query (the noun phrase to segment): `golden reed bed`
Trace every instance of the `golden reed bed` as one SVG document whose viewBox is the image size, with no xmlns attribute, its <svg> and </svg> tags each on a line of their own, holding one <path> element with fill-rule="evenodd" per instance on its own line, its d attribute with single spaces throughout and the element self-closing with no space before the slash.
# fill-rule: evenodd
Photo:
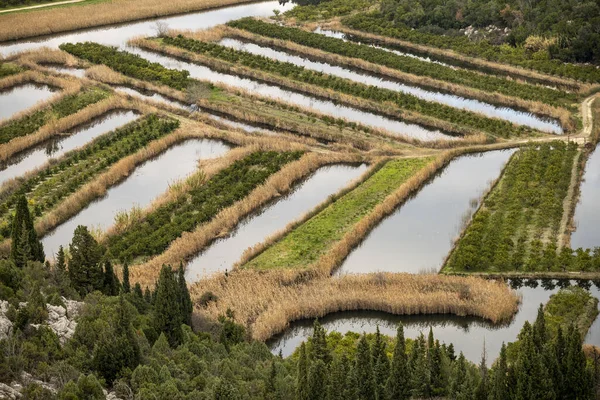
<svg viewBox="0 0 600 400">
<path fill-rule="evenodd" d="M 449 314 L 480 317 L 496 323 L 508 321 L 518 309 L 520 298 L 503 282 L 471 277 L 379 273 L 360 275 L 348 275 L 340 278 L 287 271 L 260 272 L 249 270 L 238 270 L 226 276 L 222 274 L 196 283 L 190 289 L 198 314 L 204 318 L 215 319 L 220 315 L 224 315 L 227 309 L 234 311 L 236 321 L 247 327 L 253 339 L 264 341 L 285 329 L 294 320 L 317 318 L 337 311 L 364 310 L 381 311 L 399 315 L 430 314 Z M 205 307 L 198 305 L 200 297 L 208 291 L 217 297 L 217 302 L 211 302 Z"/>
</svg>

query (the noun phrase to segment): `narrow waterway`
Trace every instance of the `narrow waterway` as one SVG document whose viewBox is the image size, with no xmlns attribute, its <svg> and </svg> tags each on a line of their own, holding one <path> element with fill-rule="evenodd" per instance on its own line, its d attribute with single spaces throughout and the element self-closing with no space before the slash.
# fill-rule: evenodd
<svg viewBox="0 0 600 400">
<path fill-rule="evenodd" d="M 352 121 L 379 128 L 418 139 L 423 140 L 453 139 L 454 138 L 437 130 L 430 130 L 415 124 L 410 124 L 335 103 L 331 101 L 311 97 L 274 86 L 238 76 L 225 74 L 214 71 L 207 67 L 182 61 L 163 55 L 136 48 L 127 49 L 150 61 L 159 63 L 167 68 L 185 70 L 190 71 L 190 77 L 215 83 L 221 83 L 247 90 L 252 93 L 288 102 L 323 113 L 345 118 Z"/>
<path fill-rule="evenodd" d="M 366 237 L 361 245 L 352 251 L 337 272 L 338 274 L 355 273 L 366 273 L 378 271 L 419 273 L 425 271 L 435 272 L 439 270 L 444 259 L 451 249 L 454 241 L 479 205 L 479 201 L 483 194 L 487 192 L 492 182 L 499 177 L 501 171 L 514 150 L 503 150 L 463 156 L 454 160 L 441 172 L 391 215 L 385 219 Z"/>
<path fill-rule="evenodd" d="M 598 205 L 600 204 L 600 149 L 596 148 L 589 158 L 586 165 L 582 183 L 580 189 L 579 201 L 575 209 L 574 220 L 576 229 L 571 236 L 571 248 L 594 248 L 600 246 L 600 209 Z"/>
<path fill-rule="evenodd" d="M 15 155 L 5 163 L 0 162 L 0 185 L 9 180 L 21 176 L 27 172 L 43 166 L 52 158 L 56 159 L 62 156 L 69 151 L 76 149 L 90 142 L 97 137 L 111 131 L 136 119 L 137 115 L 131 111 L 112 111 L 87 123 L 76 127 L 70 131 L 41 144 Z"/>
<path fill-rule="evenodd" d="M 500 107 L 473 99 L 469 99 L 455 95 L 428 90 L 372 75 L 365 71 L 353 70 L 324 62 L 314 61 L 301 56 L 290 54 L 284 51 L 276 50 L 263 46 L 230 38 L 226 38 L 220 41 L 221 45 L 231 48 L 263 56 L 283 62 L 287 62 L 308 69 L 351 80 L 355 82 L 412 95 L 418 98 L 466 110 L 483 114 L 489 117 L 503 119 L 516 124 L 525 125 L 535 129 L 552 133 L 562 133 L 562 129 L 558 123 L 529 113 L 505 107 Z"/>
<path fill-rule="evenodd" d="M 143 91 L 140 89 L 136 89 L 128 87 L 122 86 L 118 86 L 114 88 L 118 92 L 134 97 L 144 100 L 149 100 L 158 102 L 163 103 L 176 108 L 189 109 L 189 106 L 181 102 L 174 100 L 168 98 L 158 93 L 147 91 Z"/>
<path fill-rule="evenodd" d="M 38 103 L 47 100 L 57 92 L 48 86 L 33 84 L 22 85 L 16 86 L 4 91 L 0 91 L 0 124 L 4 118 L 5 119 L 9 118 L 16 114 L 26 110 Z"/>
<path fill-rule="evenodd" d="M 415 339 L 421 332 L 426 335 L 432 327 L 435 338 L 447 344 L 453 343 L 457 354 L 462 351 L 467 359 L 476 363 L 480 361 L 485 342 L 488 364 L 491 365 L 499 353 L 502 344 L 515 341 L 525 321 L 535 322 L 538 306 L 547 302 L 551 295 L 560 289 L 554 281 L 539 282 L 533 281 L 531 286 L 522 286 L 516 290 L 522 295 L 522 303 L 518 312 L 509 324 L 495 325 L 480 318 L 438 314 L 432 315 L 397 316 L 385 313 L 365 311 L 355 312 L 341 312 L 328 315 L 318 321 L 329 331 L 365 333 L 374 333 L 378 325 L 383 334 L 395 337 L 397 328 L 400 322 L 404 325 L 405 337 Z M 312 335 L 313 320 L 300 320 L 292 323 L 286 331 L 270 340 L 268 344 L 274 354 L 282 353 L 284 357 L 291 355 L 300 344 Z M 597 322 L 590 330 L 585 342 L 598 345 L 600 341 Z M 593 295 L 599 298 L 600 292 L 596 286 L 591 286 L 590 290 Z"/>
<path fill-rule="evenodd" d="M 215 158 L 224 155 L 231 147 L 220 141 L 205 139 L 190 139 L 170 148 L 158 156 L 135 168 L 133 172 L 121 183 L 109 189 L 104 197 L 91 203 L 74 217 L 61 225 L 44 237 L 42 241 L 47 258 L 53 259 L 60 245 L 66 246 L 70 243 L 75 228 L 79 225 L 86 225 L 90 229 L 103 231 L 112 226 L 118 213 L 128 212 L 134 207 L 143 209 L 151 203 L 157 196 L 166 191 L 171 184 L 186 177 L 197 169 L 198 161 Z"/>
<path fill-rule="evenodd" d="M 367 166 L 363 164 L 359 166 L 339 165 L 326 166 L 319 169 L 307 179 L 300 183 L 288 194 L 267 205 L 241 222 L 233 232 L 226 237 L 217 240 L 189 263 L 186 268 L 187 280 L 192 282 L 218 271 L 229 269 L 238 261 L 246 249 L 260 243 L 269 236 L 284 228 L 291 222 L 300 217 L 356 179 L 366 170 Z"/>
<path fill-rule="evenodd" d="M 78 78 L 83 78 L 85 77 L 86 69 L 80 68 L 71 68 L 65 67 L 58 65 L 43 65 L 47 68 L 59 73 L 74 76 Z"/>
</svg>

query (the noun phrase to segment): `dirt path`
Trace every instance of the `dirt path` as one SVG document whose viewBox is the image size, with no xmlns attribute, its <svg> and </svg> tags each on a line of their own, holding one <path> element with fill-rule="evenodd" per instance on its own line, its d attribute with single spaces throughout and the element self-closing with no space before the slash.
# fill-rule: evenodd
<svg viewBox="0 0 600 400">
<path fill-rule="evenodd" d="M 571 174 L 571 179 L 568 191 L 563 203 L 563 213 L 560 224 L 557 243 L 557 248 L 559 251 L 562 247 L 570 245 L 570 232 L 567 230 L 571 215 L 571 211 L 574 206 L 576 187 L 580 184 L 578 165 L 579 167 L 579 161 L 582 153 L 580 150 L 574 158 Z"/>
<path fill-rule="evenodd" d="M 35 9 L 42 8 L 59 5 L 77 3 L 82 2 L 87 0 L 65 0 L 67 1 L 63 1 L 45 4 L 23 7 L 19 8 L 15 8 L 7 10 L 1 10 L 0 13 L 1 14 L 25 10 Z"/>
</svg>

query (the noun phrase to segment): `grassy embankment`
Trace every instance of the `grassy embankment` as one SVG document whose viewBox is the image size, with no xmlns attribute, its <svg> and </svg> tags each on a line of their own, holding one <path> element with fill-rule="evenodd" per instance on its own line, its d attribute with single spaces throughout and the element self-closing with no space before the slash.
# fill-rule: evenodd
<svg viewBox="0 0 600 400">
<path fill-rule="evenodd" d="M 263 243 L 257 248 L 246 252 L 244 259 L 249 259 L 254 252 L 256 256 L 244 264 L 244 268 L 260 269 L 258 270 L 285 268 L 308 268 L 320 259 L 332 246 L 340 241 L 350 230 L 379 205 L 390 195 L 426 166 L 433 162 L 433 157 L 422 158 L 389 160 L 381 165 L 365 180 L 352 190 L 335 200 L 331 204 L 266 249 L 270 241 Z M 265 250 L 259 254 L 260 249 Z"/>
<path fill-rule="evenodd" d="M 309 277 L 296 271 L 271 271 L 237 270 L 227 276 L 221 275 L 195 283 L 190 289 L 197 313 L 201 318 L 216 319 L 228 309 L 234 310 L 236 321 L 247 326 L 252 337 L 257 340 L 265 340 L 285 329 L 290 322 L 302 319 L 314 319 L 334 312 L 348 310 L 370 310 L 387 312 L 393 314 L 448 314 L 477 316 L 495 322 L 508 321 L 518 309 L 519 297 L 503 283 L 471 277 L 452 277 L 433 275 L 389 274 L 383 273 L 347 276 L 337 279 L 326 277 Z M 209 292 L 216 301 L 200 301 L 210 298 Z"/>
<path fill-rule="evenodd" d="M 429 62 L 412 57 L 395 54 L 385 50 L 367 46 L 291 27 L 286 27 L 250 18 L 229 22 L 228 27 L 238 28 L 232 31 L 225 30 L 223 35 L 233 35 L 272 47 L 281 48 L 313 58 L 334 64 L 363 69 L 379 75 L 388 76 L 410 84 L 447 92 L 457 95 L 512 107 L 525 108 L 530 111 L 558 118 L 563 117 L 563 123 L 569 121 L 569 113 L 565 110 L 560 111 L 557 107 L 570 108 L 572 112 L 580 98 L 578 94 L 520 82 L 463 69 L 458 69 L 447 66 Z"/>
<path fill-rule="evenodd" d="M 449 257 L 442 271 L 446 273 L 485 273 L 495 275 L 518 273 L 562 276 L 561 274 L 570 271 L 597 271 L 600 266 L 600 252 L 595 252 L 593 257 L 584 251 L 573 252 L 568 247 L 556 248 L 564 209 L 564 202 L 569 190 L 574 163 L 579 154 L 576 144 L 553 142 L 536 146 L 532 145 L 515 154 L 507 166 L 502 177 L 486 197 Z"/>
<path fill-rule="evenodd" d="M 179 121 L 169 118 L 150 115 L 143 119 L 129 124 L 110 133 L 101 136 L 82 148 L 68 153 L 58 161 L 50 164 L 17 180 L 18 184 L 3 186 L 0 196 L 0 238 L 7 238 L 10 234 L 13 207 L 20 196 L 25 194 L 36 219 L 36 230 L 41 235 L 78 212 L 93 199 L 103 194 L 107 186 L 107 179 L 102 174 L 116 165 L 121 168 L 117 178 L 113 177 L 113 183 L 126 176 L 129 170 L 124 168 L 131 160 L 125 161 L 125 165 L 119 165 L 129 156 L 136 157 L 136 153 L 152 142 L 174 131 L 179 125 Z"/>
<path fill-rule="evenodd" d="M 188 52 L 194 53 L 193 61 L 207 64 L 212 68 L 269 82 L 291 89 L 343 102 L 349 105 L 396 117 L 400 116 L 404 120 L 433 128 L 438 128 L 445 125 L 452 128 L 447 131 L 482 132 L 499 137 L 527 136 L 540 134 L 536 130 L 523 126 L 518 126 L 504 120 L 486 117 L 480 114 L 433 102 L 423 100 L 408 94 L 367 85 L 354 81 L 309 70 L 291 63 L 277 61 L 267 57 L 237 50 L 216 44 L 178 36 L 158 39 L 161 43 L 187 50 L 180 55 L 189 58 Z"/>
<path fill-rule="evenodd" d="M 189 78 L 187 71 L 169 70 L 156 63 L 152 63 L 136 55 L 93 43 L 67 44 L 61 48 L 83 59 L 100 65 L 89 69 L 87 74 L 90 78 L 111 84 L 130 85 L 159 92 L 169 97 L 185 102 L 194 102 L 204 109 L 244 121 L 269 127 L 276 130 L 281 129 L 326 142 L 333 141 L 362 150 L 372 150 L 397 151 L 407 146 L 398 141 L 398 136 L 388 132 L 304 109 L 293 105 L 254 95 L 245 91 L 224 86 L 215 86 L 207 82 L 202 82 Z M 112 71 L 102 66 L 110 67 Z"/>
<path fill-rule="evenodd" d="M 119 0 L 118 4 L 111 1 L 101 2 L 93 0 L 89 3 L 85 2 L 80 4 L 76 3 L 68 6 L 37 10 L 28 12 L 10 13 L 0 16 L 0 41 L 5 41 L 88 28 L 125 22 L 204 10 L 248 2 L 248 0 L 179 0 L 167 2 L 159 0 Z"/>
</svg>

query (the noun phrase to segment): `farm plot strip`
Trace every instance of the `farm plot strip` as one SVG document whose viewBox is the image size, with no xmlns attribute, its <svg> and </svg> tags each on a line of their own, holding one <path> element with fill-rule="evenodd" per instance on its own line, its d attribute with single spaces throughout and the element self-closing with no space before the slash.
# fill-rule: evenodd
<svg viewBox="0 0 600 400">
<path fill-rule="evenodd" d="M 5 238 L 10 235 L 12 214 L 11 210 L 16 204 L 20 196 L 26 195 L 35 216 L 39 217 L 47 212 L 68 196 L 76 191 L 121 159 L 143 148 L 152 141 L 173 132 L 179 125 L 179 121 L 173 119 L 152 114 L 142 119 L 98 138 L 83 148 L 69 153 L 59 161 L 36 174 L 24 180 L 19 186 L 12 190 L 6 190 L 0 194 L 0 238 Z"/>
<path fill-rule="evenodd" d="M 564 209 L 563 204 L 569 188 L 573 166 L 578 153 L 577 145 L 573 143 L 553 142 L 540 145 L 531 145 L 516 153 L 508 164 L 501 179 L 485 199 L 447 261 L 444 272 L 503 272 L 514 271 L 537 272 L 558 272 L 573 269 L 584 269 L 573 257 L 569 248 L 557 249 L 557 241 Z"/>
<path fill-rule="evenodd" d="M 455 125 L 486 132 L 501 137 L 529 135 L 538 132 L 524 126 L 516 126 L 506 121 L 486 117 L 480 114 L 420 99 L 412 95 L 366 85 L 330 75 L 309 70 L 291 63 L 277 61 L 270 58 L 243 51 L 235 50 L 218 44 L 205 42 L 180 36 L 160 38 L 161 43 L 202 55 L 211 59 L 222 60 L 232 68 L 241 66 L 247 69 L 258 70 L 270 75 L 283 78 L 278 80 L 278 84 L 287 85 L 289 81 L 294 89 L 298 89 L 299 83 L 305 90 L 309 90 L 306 85 L 318 87 L 328 92 L 335 91 L 350 96 L 372 102 L 392 104 L 396 110 L 396 116 L 401 111 L 407 111 L 421 116 L 443 120 Z M 245 73 L 242 69 L 236 68 L 237 73 Z"/>
<path fill-rule="evenodd" d="M 194 230 L 197 226 L 210 220 L 222 210 L 245 198 L 251 191 L 262 184 L 273 174 L 279 170 L 286 164 L 300 158 L 302 152 L 289 152 L 257 151 L 242 159 L 236 161 L 228 167 L 220 171 L 205 183 L 196 185 L 188 192 L 180 196 L 174 201 L 160 206 L 153 210 L 141 221 L 133 223 L 129 228 L 108 238 L 108 247 L 112 255 L 116 258 L 123 261 L 133 260 L 139 257 L 148 257 L 157 255 L 166 250 L 170 243 L 186 232 Z"/>
<path fill-rule="evenodd" d="M 4 144 L 15 138 L 32 134 L 44 125 L 53 120 L 60 119 L 75 113 L 90 105 L 98 102 L 110 96 L 110 92 L 101 88 L 93 87 L 85 89 L 79 93 L 67 96 L 55 103 L 16 120 L 12 120 L 0 127 L 0 144 Z"/>
<path fill-rule="evenodd" d="M 317 261 L 334 243 L 339 241 L 348 231 L 387 197 L 418 171 L 431 162 L 433 158 L 415 158 L 413 159 L 402 159 L 389 161 L 353 190 L 347 193 L 316 215 L 292 231 L 272 246 L 247 263 L 244 267 L 258 269 L 293 268 L 305 267 Z"/>
<path fill-rule="evenodd" d="M 532 101 L 539 101 L 544 103 L 562 107 L 567 107 L 579 100 L 575 93 L 570 93 L 541 86 L 532 85 L 463 69 L 458 69 L 421 60 L 414 57 L 398 55 L 384 50 L 355 43 L 296 28 L 282 26 L 250 18 L 246 18 L 228 23 L 230 27 L 245 30 L 263 36 L 287 41 L 339 55 L 359 59 L 408 73 L 462 85 L 487 92 L 496 92 L 504 95 Z"/>
</svg>

